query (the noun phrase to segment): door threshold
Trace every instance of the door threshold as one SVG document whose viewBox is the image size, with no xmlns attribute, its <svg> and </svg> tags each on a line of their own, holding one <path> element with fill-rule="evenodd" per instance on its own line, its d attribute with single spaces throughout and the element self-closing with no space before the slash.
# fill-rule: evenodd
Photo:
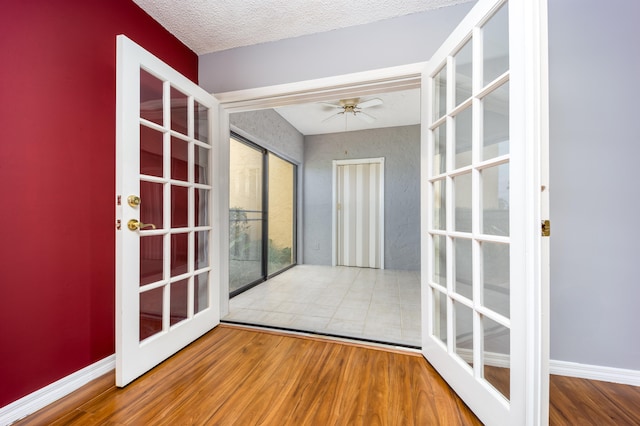
<svg viewBox="0 0 640 426">
<path fill-rule="evenodd" d="M 292 335 L 316 338 L 321 338 L 336 342 L 365 345 L 378 348 L 421 354 L 421 347 L 412 345 L 387 342 L 380 340 L 349 336 L 345 336 L 336 334 L 292 328 L 252 323 L 230 320 L 221 320 L 220 323 L 225 325 L 238 326 L 257 330 L 270 331 L 275 331 Z"/>
</svg>

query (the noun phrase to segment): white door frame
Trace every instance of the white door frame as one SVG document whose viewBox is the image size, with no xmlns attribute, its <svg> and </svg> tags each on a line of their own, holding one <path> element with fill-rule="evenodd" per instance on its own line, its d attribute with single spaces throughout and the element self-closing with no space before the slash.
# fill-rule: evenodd
<svg viewBox="0 0 640 426">
<path fill-rule="evenodd" d="M 338 214 L 339 210 L 338 205 L 338 166 L 364 164 L 380 164 L 379 198 L 378 209 L 380 221 L 377 231 L 379 236 L 379 251 L 380 261 L 379 259 L 380 269 L 384 269 L 384 209 L 384 156 L 377 158 L 354 159 L 344 160 L 333 160 L 332 169 L 332 266 L 336 266 L 338 262 Z"/>
<path fill-rule="evenodd" d="M 230 129 L 229 114 L 311 102 L 328 101 L 339 98 L 359 96 L 397 90 L 420 89 L 422 74 L 426 62 L 406 65 L 344 75 L 280 85 L 221 93 L 214 95 L 220 103 L 219 146 L 219 158 L 229 158 L 229 133 Z M 221 232 L 220 269 L 220 308 L 222 318 L 229 313 L 228 270 L 228 250 L 223 249 L 229 245 L 229 230 L 222 226 Z M 221 161 L 217 165 L 220 196 L 219 209 L 216 211 L 222 223 L 228 223 L 229 217 L 228 208 L 229 192 L 229 164 Z M 298 241 L 303 240 L 302 220 L 298 220 Z M 301 205 L 297 213 L 300 219 L 304 213 Z"/>
<path fill-rule="evenodd" d="M 228 158 L 229 113 L 265 109 L 308 102 L 328 101 L 336 98 L 374 94 L 386 91 L 417 88 L 422 87 L 422 74 L 429 62 L 423 62 L 408 65 L 288 84 L 222 93 L 215 96 L 220 102 L 220 154 L 222 158 Z M 528 354 L 526 375 L 535 377 L 548 368 L 548 322 L 549 266 L 548 241 L 543 240 L 542 247 L 532 246 L 529 253 L 536 258 L 531 264 L 542 264 L 540 287 L 530 286 L 527 290 L 531 297 L 532 304 L 525 315 L 541 319 L 533 327 L 526 341 L 533 346 L 541 348 L 541 352 Z M 536 218 L 548 213 L 548 163 L 548 122 L 544 111 L 532 111 L 532 115 L 522 125 L 527 129 L 536 128 L 541 130 L 529 133 L 539 139 L 538 147 L 540 151 L 535 153 L 541 165 L 541 170 L 528 170 L 528 176 L 534 181 L 543 185 L 547 190 L 542 192 L 540 205 L 542 212 L 528 212 Z M 529 35 L 538 31 L 538 38 L 529 39 L 532 50 L 521 54 L 534 56 L 541 52 L 546 53 L 546 2 L 542 6 L 536 1 L 527 6 L 532 17 L 526 24 L 537 28 L 527 28 Z M 545 424 L 548 420 L 548 414 L 545 410 L 548 392 L 543 383 L 541 388 L 530 389 L 526 401 L 529 424 Z M 223 224 L 228 222 L 228 166 L 219 168 L 221 191 L 219 215 Z M 224 283 L 228 283 L 228 252 L 221 250 L 221 315 L 228 313 L 228 289 L 224 290 Z M 527 72 L 539 74 L 539 85 L 543 92 L 548 85 L 546 74 L 546 57 L 542 54 L 544 63 L 528 63 Z M 222 247 L 228 246 L 228 230 L 222 228 Z M 547 99 L 537 99 L 542 105 L 546 105 Z M 533 219 L 526 222 L 533 223 Z"/>
</svg>

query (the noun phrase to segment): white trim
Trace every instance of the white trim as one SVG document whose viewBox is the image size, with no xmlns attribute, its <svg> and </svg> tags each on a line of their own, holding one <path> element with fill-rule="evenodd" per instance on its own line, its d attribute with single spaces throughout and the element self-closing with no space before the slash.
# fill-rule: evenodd
<svg viewBox="0 0 640 426">
<path fill-rule="evenodd" d="M 91 381 L 115 369 L 115 354 L 113 354 L 40 389 L 4 407 L 0 408 L 0 425 L 10 424 L 27 416 L 66 396 L 80 388 Z"/>
<path fill-rule="evenodd" d="M 278 107 L 312 101 L 331 100 L 338 98 L 358 95 L 373 94 L 391 90 L 402 90 L 420 87 L 421 72 L 425 62 L 411 64 L 374 70 L 279 85 L 221 93 L 214 95 L 228 112 L 236 112 Z"/>
<path fill-rule="evenodd" d="M 636 386 L 640 386 L 640 370 L 634 370 L 619 368 L 593 365 L 577 363 L 567 361 L 551 360 L 549 366 L 550 374 L 594 380 Z"/>
<path fill-rule="evenodd" d="M 549 360 L 549 373 L 554 375 L 600 381 L 633 386 L 640 386 L 640 370 L 635 370 L 577 363 L 568 361 Z M 495 353 L 485 353 L 484 358 L 486 365 L 504 368 L 510 368 L 509 356 L 505 354 Z M 458 349 L 457 353 L 465 362 L 473 362 L 472 351 L 468 349 Z"/>
</svg>

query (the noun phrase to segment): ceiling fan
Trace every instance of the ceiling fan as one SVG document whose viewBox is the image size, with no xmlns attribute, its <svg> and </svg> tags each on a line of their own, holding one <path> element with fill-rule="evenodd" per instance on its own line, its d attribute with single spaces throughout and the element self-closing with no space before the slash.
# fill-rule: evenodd
<svg viewBox="0 0 640 426">
<path fill-rule="evenodd" d="M 326 122 L 342 115 L 352 114 L 356 117 L 368 123 L 372 123 L 377 119 L 361 110 L 380 105 L 383 103 L 382 99 L 376 98 L 360 102 L 360 98 L 352 98 L 340 100 L 338 104 L 334 104 L 325 102 L 319 102 L 324 106 L 340 110 L 322 121 L 322 122 Z"/>
</svg>

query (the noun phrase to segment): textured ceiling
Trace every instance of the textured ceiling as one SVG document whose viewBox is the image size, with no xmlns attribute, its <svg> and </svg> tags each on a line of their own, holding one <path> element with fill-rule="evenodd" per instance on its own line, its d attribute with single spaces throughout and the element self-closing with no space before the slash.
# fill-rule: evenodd
<svg viewBox="0 0 640 426">
<path fill-rule="evenodd" d="M 289 38 L 378 21 L 385 19 L 466 2 L 471 0 L 370 0 L 364 1 L 330 0 L 132 0 L 191 49 L 199 55 L 233 48 Z"/>
</svg>

